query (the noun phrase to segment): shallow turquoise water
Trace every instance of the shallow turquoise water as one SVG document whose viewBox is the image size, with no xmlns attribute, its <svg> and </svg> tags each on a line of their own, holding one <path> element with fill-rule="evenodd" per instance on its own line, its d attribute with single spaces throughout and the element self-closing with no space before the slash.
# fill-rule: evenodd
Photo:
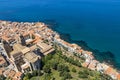
<svg viewBox="0 0 120 80">
<path fill-rule="evenodd" d="M 106 51 L 108 50 L 112 52 L 115 56 L 116 61 L 117 63 L 116 65 L 120 64 L 120 46 L 119 48 L 120 42 L 120 1 L 118 0 L 28 0 L 0 0 L 0 19 L 4 20 L 17 21 L 28 21 L 30 22 L 48 20 L 55 21 L 59 26 L 56 30 L 62 33 L 68 33 L 71 37 L 72 40 L 82 40 L 86 41 L 89 45 L 91 47 L 95 49 L 98 49 L 102 51 Z"/>
</svg>

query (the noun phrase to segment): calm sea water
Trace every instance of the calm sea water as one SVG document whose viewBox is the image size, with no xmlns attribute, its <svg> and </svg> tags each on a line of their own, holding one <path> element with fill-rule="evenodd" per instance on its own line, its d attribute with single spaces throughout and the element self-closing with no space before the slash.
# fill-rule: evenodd
<svg viewBox="0 0 120 80">
<path fill-rule="evenodd" d="M 91 47 L 95 49 L 98 49 L 102 51 L 106 51 L 108 50 L 112 52 L 115 56 L 115 57 L 117 64 L 115 65 L 120 65 L 120 1 L 118 0 L 0 0 L 0 18 L 1 20 L 20 21 L 28 21 L 30 22 L 48 20 L 55 21 L 59 26 L 56 30 L 62 33 L 68 33 L 71 37 L 72 40 L 82 40 L 86 41 L 89 45 Z"/>
</svg>

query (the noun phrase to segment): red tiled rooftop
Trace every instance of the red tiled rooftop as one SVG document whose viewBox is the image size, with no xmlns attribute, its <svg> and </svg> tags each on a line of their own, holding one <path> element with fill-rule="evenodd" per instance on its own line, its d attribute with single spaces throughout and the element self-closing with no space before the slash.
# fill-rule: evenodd
<svg viewBox="0 0 120 80">
<path fill-rule="evenodd" d="M 118 80 L 120 80 L 120 74 L 118 74 L 117 77 Z"/>
<path fill-rule="evenodd" d="M 91 62 L 88 67 L 89 69 L 94 70 L 96 69 L 96 64 L 97 66 L 98 61 L 94 60 L 92 61 Z"/>
<path fill-rule="evenodd" d="M 83 67 L 88 67 L 89 63 L 85 62 L 83 63 L 82 64 Z"/>
<path fill-rule="evenodd" d="M 13 76 L 16 78 L 17 78 L 21 77 L 22 73 L 20 72 L 15 72 L 17 73 Z"/>
<path fill-rule="evenodd" d="M 113 68 L 110 67 L 106 69 L 108 70 L 105 71 L 105 74 L 111 74 L 113 72 Z"/>
<path fill-rule="evenodd" d="M 0 68 L 0 75 L 3 75 L 3 73 L 5 69 L 4 68 Z"/>
</svg>

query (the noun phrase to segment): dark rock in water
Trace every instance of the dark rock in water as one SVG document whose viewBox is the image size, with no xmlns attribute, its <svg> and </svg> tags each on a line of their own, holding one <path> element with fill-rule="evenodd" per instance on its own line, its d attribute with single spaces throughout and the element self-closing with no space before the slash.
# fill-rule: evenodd
<svg viewBox="0 0 120 80">
<path fill-rule="evenodd" d="M 70 43 L 72 42 L 69 34 L 60 33 L 60 35 L 61 39 L 62 39 Z"/>
<path fill-rule="evenodd" d="M 93 54 L 96 60 L 99 60 L 97 61 L 108 63 L 109 65 L 113 65 L 113 67 L 116 67 L 119 71 L 120 69 L 119 67 L 120 65 L 115 65 L 118 63 L 116 63 L 114 54 L 111 52 L 110 51 L 102 52 L 96 49 L 93 49 L 90 47 L 88 45 L 85 41 L 81 40 L 80 41 L 72 40 L 70 34 L 62 33 L 56 30 L 56 28 L 60 27 L 59 26 L 55 20 L 45 20 L 45 23 L 50 25 L 48 26 L 55 31 L 57 31 L 60 35 L 61 39 L 62 39 L 70 43 L 75 43 L 82 47 L 82 49 L 87 50 L 93 52 Z"/>
<path fill-rule="evenodd" d="M 113 65 L 117 68 L 119 68 L 115 65 L 117 64 L 115 60 L 115 57 L 113 53 L 109 51 L 104 52 L 98 51 L 100 50 L 90 48 L 85 41 L 81 40 L 82 41 L 72 41 L 78 44 L 80 46 L 85 50 L 87 50 L 93 52 L 93 54 L 95 58 L 96 59 L 101 62 L 103 62 L 107 63 L 111 65 Z"/>
<path fill-rule="evenodd" d="M 86 50 L 93 52 L 93 54 L 95 58 L 96 59 L 101 62 L 103 62 L 107 63 L 111 65 L 113 65 L 118 68 L 116 65 L 115 57 L 113 53 L 109 51 L 103 52 L 100 51 L 95 49 L 90 48 L 86 42 L 82 40 L 80 41 L 78 41 L 72 40 L 69 34 L 63 34 L 62 32 L 61 37 L 62 39 L 71 43 L 75 43 L 82 47 L 85 51 Z"/>
<path fill-rule="evenodd" d="M 52 29 L 53 30 L 57 30 L 55 29 L 59 27 L 59 26 L 57 22 L 53 19 L 49 19 L 51 20 L 47 20 L 41 21 L 48 25 L 48 27 Z"/>
<path fill-rule="evenodd" d="M 101 52 L 97 50 L 94 50 L 94 55 L 96 58 L 97 59 L 102 62 L 105 62 L 111 64 L 111 65 L 114 64 L 115 60 L 115 58 L 113 54 L 114 53 L 112 53 L 109 51 L 105 52 Z M 98 57 L 97 58 L 97 56 L 98 56 Z"/>
</svg>

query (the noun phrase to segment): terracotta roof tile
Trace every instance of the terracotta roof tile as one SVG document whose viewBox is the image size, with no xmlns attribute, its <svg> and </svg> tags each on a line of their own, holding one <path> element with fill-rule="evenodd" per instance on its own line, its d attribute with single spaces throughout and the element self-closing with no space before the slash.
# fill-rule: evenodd
<svg viewBox="0 0 120 80">
<path fill-rule="evenodd" d="M 120 80 L 120 74 L 118 74 L 117 77 L 118 80 Z"/>
</svg>

